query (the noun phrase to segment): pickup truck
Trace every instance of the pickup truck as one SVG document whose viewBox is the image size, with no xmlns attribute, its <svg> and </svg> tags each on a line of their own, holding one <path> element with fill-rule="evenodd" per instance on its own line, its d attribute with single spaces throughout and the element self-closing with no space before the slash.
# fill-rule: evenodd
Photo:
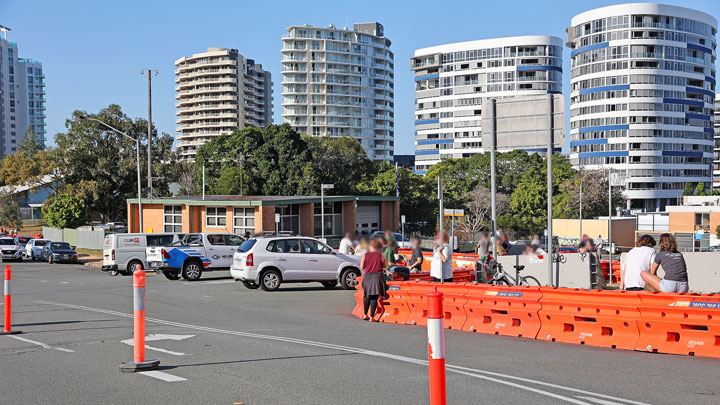
<svg viewBox="0 0 720 405">
<path fill-rule="evenodd" d="M 188 281 L 195 281 L 200 279 L 203 272 L 208 271 L 229 270 L 233 259 L 233 255 L 244 240 L 241 236 L 228 233 L 191 233 L 185 235 L 179 240 L 167 246 L 152 246 L 146 248 L 146 261 L 149 269 L 161 273 L 170 280 L 178 280 L 181 276 Z"/>
</svg>

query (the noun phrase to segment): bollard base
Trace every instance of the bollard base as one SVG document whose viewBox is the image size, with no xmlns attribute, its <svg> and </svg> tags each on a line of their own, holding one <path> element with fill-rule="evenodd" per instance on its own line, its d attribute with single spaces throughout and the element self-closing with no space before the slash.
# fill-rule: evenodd
<svg viewBox="0 0 720 405">
<path fill-rule="evenodd" d="M 131 362 L 123 363 L 119 365 L 121 372 L 129 373 L 152 370 L 158 367 L 161 361 L 158 360 L 148 360 L 139 363 Z"/>
<path fill-rule="evenodd" d="M 11 330 L 13 331 L 4 332 L 6 331 L 0 332 L 0 335 L 7 335 L 22 334 L 22 331 L 18 330 Z"/>
</svg>

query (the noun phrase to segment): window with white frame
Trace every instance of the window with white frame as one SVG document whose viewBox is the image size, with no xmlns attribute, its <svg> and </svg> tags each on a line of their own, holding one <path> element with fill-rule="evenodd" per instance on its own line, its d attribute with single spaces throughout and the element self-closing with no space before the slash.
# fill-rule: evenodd
<svg viewBox="0 0 720 405">
<path fill-rule="evenodd" d="M 227 225 L 226 208 L 224 207 L 206 207 L 206 226 L 211 227 L 224 227 Z"/>
<path fill-rule="evenodd" d="M 164 211 L 163 222 L 164 232 L 182 232 L 182 205 L 164 205 Z"/>
<path fill-rule="evenodd" d="M 331 236 L 338 236 L 342 235 L 342 228 L 343 224 L 342 213 L 342 202 L 324 202 L 324 234 L 326 237 Z M 320 209 L 321 204 L 317 203 L 314 206 L 314 234 L 317 236 L 322 235 L 321 225 L 323 218 Z"/>
<path fill-rule="evenodd" d="M 255 208 L 234 208 L 233 217 L 233 233 L 239 235 L 245 235 L 245 233 L 249 233 L 252 237 L 255 233 Z"/>
</svg>

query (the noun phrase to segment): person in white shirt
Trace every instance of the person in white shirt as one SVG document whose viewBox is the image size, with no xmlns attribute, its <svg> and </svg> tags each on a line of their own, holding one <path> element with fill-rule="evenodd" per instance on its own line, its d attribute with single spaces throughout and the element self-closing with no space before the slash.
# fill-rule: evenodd
<svg viewBox="0 0 720 405">
<path fill-rule="evenodd" d="M 637 242 L 635 247 L 628 252 L 626 260 L 621 273 L 620 289 L 627 291 L 644 291 L 646 283 L 641 276 L 641 272 L 650 272 L 651 266 L 654 260 L 656 253 L 654 247 L 656 243 L 655 239 L 649 235 L 643 235 Z"/>
<path fill-rule="evenodd" d="M 440 235 L 436 236 L 435 243 L 436 241 L 436 247 L 433 252 L 431 263 L 431 269 L 430 274 L 433 279 L 433 281 L 438 282 L 442 281 L 447 282 L 453 282 L 452 254 L 452 250 L 448 242 L 449 242 L 447 233 L 443 232 Z"/>
<path fill-rule="evenodd" d="M 341 241 L 339 247 L 338 252 L 344 255 L 352 255 L 354 252 L 354 248 L 352 240 L 352 236 L 354 236 L 349 232 L 347 232 Z"/>
</svg>

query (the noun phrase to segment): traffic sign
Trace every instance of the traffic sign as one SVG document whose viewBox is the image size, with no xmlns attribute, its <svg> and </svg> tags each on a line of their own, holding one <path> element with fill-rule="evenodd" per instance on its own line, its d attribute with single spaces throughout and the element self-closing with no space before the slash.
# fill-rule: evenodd
<svg viewBox="0 0 720 405">
<path fill-rule="evenodd" d="M 449 216 L 460 217 L 464 216 L 464 210 L 460 209 L 445 209 L 444 212 L 444 216 Z"/>
</svg>

